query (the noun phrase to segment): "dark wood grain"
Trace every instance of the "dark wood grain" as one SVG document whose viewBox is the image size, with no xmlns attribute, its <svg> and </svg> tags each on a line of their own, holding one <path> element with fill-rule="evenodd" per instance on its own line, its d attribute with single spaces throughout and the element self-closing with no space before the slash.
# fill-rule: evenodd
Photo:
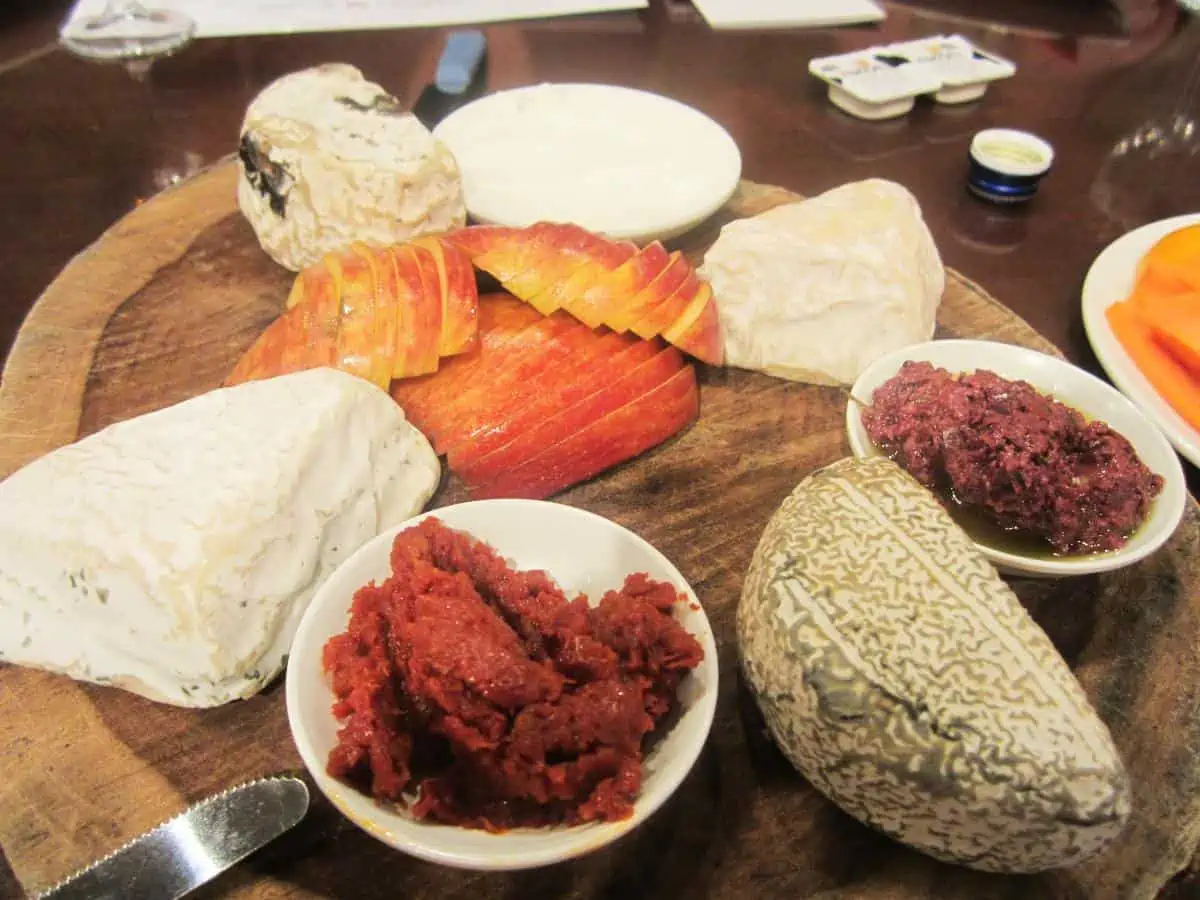
<svg viewBox="0 0 1200 900">
<path fill-rule="evenodd" d="M 391 851 L 345 821 L 321 800 L 300 829 L 205 889 L 202 896 L 271 897 L 573 898 L 868 898 L 976 900 L 983 898 L 1150 898 L 1186 864 L 1200 837 L 1200 761 L 1190 752 L 1200 738 L 1200 516 L 1195 507 L 1168 549 L 1119 574 L 1059 582 L 1016 582 L 1018 592 L 1064 653 L 1111 729 L 1136 787 L 1136 812 L 1129 828 L 1104 856 L 1073 870 L 1020 879 L 985 875 L 938 864 L 868 830 L 836 809 L 794 772 L 770 742 L 738 675 L 733 621 L 744 572 L 767 517 L 812 468 L 845 455 L 845 390 L 785 382 L 749 371 L 703 368 L 700 420 L 669 442 L 555 498 L 605 515 L 647 538 L 673 560 L 701 597 L 716 633 L 722 677 L 716 721 L 705 753 L 675 797 L 643 827 L 614 846 L 584 859 L 538 872 L 488 876 L 439 868 Z M 227 162 L 151 200 L 119 223 L 51 284 L 21 332 L 0 397 L 0 474 L 73 437 L 213 388 L 281 306 L 291 277 L 263 255 L 233 202 L 234 165 Z M 279 684 L 253 699 L 210 710 L 181 710 L 124 693 L 26 669 L 0 667 L 0 842 L 16 875 L 30 888 L 42 887 L 209 793 L 255 775 L 298 768 Z M 951 271 L 939 316 L 941 336 L 989 336 L 1054 352 L 1050 344 L 971 281 Z M 726 211 L 678 243 L 696 259 L 725 222 L 796 198 L 784 189 L 745 183 Z M 432 501 L 437 507 L 465 498 L 452 478 Z"/>
<path fill-rule="evenodd" d="M 1101 0 L 916 0 L 893 5 L 882 28 L 715 35 L 695 19 L 666 17 L 657 1 L 649 14 L 489 27 L 491 88 L 586 78 L 647 88 L 691 102 L 729 127 L 743 151 L 746 176 L 810 193 L 864 176 L 892 177 L 917 193 L 946 262 L 983 284 L 1073 360 L 1095 369 L 1078 317 L 1078 289 L 1086 268 L 1105 243 L 1144 220 L 1200 207 L 1194 170 L 1176 160 L 1161 161 L 1114 212 L 1102 202 L 1109 150 L 1140 125 L 1198 105 L 1191 70 L 1200 51 L 1200 23 L 1182 19 L 1170 0 L 1130 0 L 1129 33 L 1122 37 Z M 375 845 L 321 804 L 297 832 L 210 887 L 205 896 L 638 897 L 802 897 L 820 890 L 826 898 L 1150 896 L 1195 844 L 1192 754 L 1181 749 L 1199 681 L 1190 546 L 1180 543 L 1127 580 L 1076 585 L 1072 599 L 1027 583 L 1020 590 L 1097 698 L 1132 766 L 1164 777 L 1138 792 L 1138 825 L 1098 867 L 1056 879 L 997 881 L 930 864 L 861 829 L 802 785 L 756 728 L 753 709 L 728 675 L 713 743 L 676 800 L 631 841 L 578 865 L 501 879 L 434 870 Z M 67 0 L 20 0 L 0 6 L 0 271 L 0 355 L 44 287 L 118 217 L 231 152 L 245 103 L 272 78 L 328 59 L 349 61 L 410 103 L 431 75 L 443 32 L 430 30 L 201 41 L 136 82 L 123 69 L 76 61 L 50 44 Z M 18 893 L 6 854 L 28 884 L 39 885 L 207 792 L 244 775 L 297 765 L 276 694 L 202 717 L 30 672 L 0 669 L 0 898 Z M 0 401 L 51 376 L 72 379 L 74 394 L 42 390 L 43 405 L 3 421 L 0 471 L 115 418 L 158 406 L 211 385 L 271 312 L 275 289 L 287 279 L 245 243 L 246 227 L 225 209 L 200 222 L 196 207 L 172 209 L 170 191 L 151 204 L 165 226 L 129 231 L 129 220 L 106 233 L 102 251 L 136 282 L 110 310 L 112 279 L 86 278 L 87 252 L 57 288 L 79 296 L 73 317 L 40 330 L 41 368 L 6 367 Z M 808 467 L 842 452 L 835 392 L 784 385 L 742 373 L 706 374 L 703 429 L 562 498 L 631 524 L 674 557 L 711 607 L 728 649 L 730 604 L 766 513 Z M 805 71 L 809 58 L 886 41 L 959 30 L 1018 63 L 1019 75 L 963 109 L 924 105 L 899 123 L 860 123 L 832 110 Z M 993 124 L 1030 128 L 1054 142 L 1059 160 L 1035 203 L 1008 213 L 975 202 L 962 189 L 965 148 L 974 130 Z M 220 341 L 190 346 L 188 331 L 151 315 L 202 275 L 213 286 L 187 315 L 220 310 L 228 331 Z M 1037 342 L 1033 333 L 991 306 L 988 324 L 949 321 L 942 333 L 996 333 L 1016 342 Z M 1200 897 L 1194 866 L 1169 881 L 1164 898 Z M 197 231 L 190 242 L 175 243 L 181 217 Z M 71 353 L 78 339 L 102 350 L 98 355 Z M 144 352 L 132 371 L 121 353 Z"/>
<path fill-rule="evenodd" d="M 489 27 L 491 88 L 552 80 L 601 80 L 654 90 L 693 103 L 728 127 L 743 151 L 746 177 L 811 194 L 871 174 L 899 180 L 917 193 L 946 260 L 995 292 L 1075 361 L 1094 366 L 1079 324 L 1077 291 L 1086 267 L 1102 247 L 1131 223 L 1111 220 L 1089 197 L 1109 148 L 1144 121 L 1182 101 L 1190 67 L 1200 45 L 1200 22 L 1178 27 L 1176 4 L 1167 0 L 1138 0 L 1157 14 L 1126 38 L 1111 34 L 1109 5 L 1101 0 L 974 0 L 889 4 L 889 19 L 879 28 L 716 34 L 694 19 L 678 23 L 661 14 Z M 0 296 L 0 352 L 5 352 L 29 306 L 64 264 L 136 203 L 231 152 L 246 104 L 269 80 L 295 69 L 331 60 L 350 61 L 410 104 L 432 75 L 443 32 L 436 29 L 204 40 L 155 65 L 146 81 L 135 81 L 122 68 L 86 63 L 57 50 L 42 53 L 67 2 L 24 0 L 24 11 L 0 21 L 0 50 L 15 66 L 0 72 L 5 127 L 0 130 L 0 259 L 4 261 L 5 289 Z M 1017 61 L 1018 76 L 994 87 L 981 102 L 957 108 L 921 104 L 907 119 L 885 123 L 859 122 L 832 109 L 806 70 L 809 58 L 879 43 L 956 30 Z M 975 129 L 995 125 L 1021 126 L 1045 135 L 1057 147 L 1059 162 L 1034 205 L 1005 214 L 969 199 L 963 188 L 966 146 Z M 1156 176 L 1169 189 L 1197 182 L 1185 171 L 1164 167 Z M 1186 205 L 1185 194 L 1168 194 L 1168 201 Z"/>
</svg>

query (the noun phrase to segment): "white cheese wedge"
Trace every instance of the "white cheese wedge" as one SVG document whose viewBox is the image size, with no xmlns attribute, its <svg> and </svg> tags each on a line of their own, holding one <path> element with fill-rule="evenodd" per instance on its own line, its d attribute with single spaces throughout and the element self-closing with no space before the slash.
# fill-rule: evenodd
<svg viewBox="0 0 1200 900">
<path fill-rule="evenodd" d="M 318 369 L 225 388 L 112 426 L 35 461 L 0 483 L 0 659 L 116 686 L 179 706 L 208 707 L 255 694 L 282 669 L 300 617 L 320 582 L 364 542 L 421 510 L 439 483 L 440 465 L 429 443 L 384 391 L 335 369 Z"/>
<path fill-rule="evenodd" d="M 726 224 L 698 270 L 711 283 L 723 331 L 727 364 L 794 380 L 825 384 L 851 384 L 870 363 L 886 352 L 932 338 L 945 280 L 942 262 L 915 198 L 902 185 L 874 179 L 845 185 L 813 198 L 777 207 L 760 215 Z"/>
<path fill-rule="evenodd" d="M 270 84 L 251 103 L 243 121 L 239 151 L 242 173 L 238 186 L 238 203 L 268 255 L 294 272 L 318 261 L 325 253 L 341 250 L 354 241 L 383 245 L 403 242 L 425 233 L 444 231 L 465 224 L 465 209 L 458 167 L 451 153 L 420 122 L 380 86 L 366 80 L 358 69 L 345 64 L 327 64 L 288 75 Z"/>
</svg>

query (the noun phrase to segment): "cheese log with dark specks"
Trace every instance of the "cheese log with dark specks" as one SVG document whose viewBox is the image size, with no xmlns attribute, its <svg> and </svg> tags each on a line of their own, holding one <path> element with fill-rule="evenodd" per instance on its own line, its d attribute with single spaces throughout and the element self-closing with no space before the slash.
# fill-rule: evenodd
<svg viewBox="0 0 1200 900">
<path fill-rule="evenodd" d="M 737 620 L 742 667 L 773 737 L 790 761 L 820 790 L 857 819 L 939 859 L 989 871 L 1030 872 L 1072 865 L 1095 854 L 1120 833 L 1130 813 L 1130 785 L 1110 735 L 1061 656 L 1008 587 L 932 495 L 888 459 L 838 461 L 806 478 L 775 512 L 758 544 L 743 589 Z"/>
<path fill-rule="evenodd" d="M 459 168 L 451 153 L 397 100 L 351 65 L 330 63 L 286 75 L 269 84 L 249 105 L 240 130 L 237 202 L 265 251 L 278 263 L 296 272 L 314 264 L 327 253 L 340 252 L 354 240 L 381 247 L 461 226 L 466 218 Z"/>
</svg>

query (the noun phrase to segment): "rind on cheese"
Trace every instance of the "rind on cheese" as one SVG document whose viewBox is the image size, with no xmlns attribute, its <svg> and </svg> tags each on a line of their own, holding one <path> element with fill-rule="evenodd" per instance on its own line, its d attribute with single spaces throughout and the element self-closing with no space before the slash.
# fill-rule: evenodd
<svg viewBox="0 0 1200 900">
<path fill-rule="evenodd" d="M 816 197 L 779 206 L 761 214 L 726 224 L 698 270 L 711 283 L 721 322 L 726 363 L 794 380 L 823 384 L 852 384 L 869 364 L 888 351 L 931 339 L 945 281 L 943 265 L 915 198 L 904 186 L 878 178 L 843 185 Z"/>
<path fill-rule="evenodd" d="M 420 511 L 438 485 L 441 469 L 430 444 L 386 393 L 364 381 L 333 369 L 318 369 L 217 390 L 173 406 L 117 424 L 33 462 L 0 483 L 0 658 L 94 682 L 113 684 L 157 700 L 182 706 L 207 707 L 255 694 L 281 670 L 301 615 L 319 583 L 368 538 Z"/>
<path fill-rule="evenodd" d="M 1130 785 L 1108 730 L 1089 705 L 1080 686 L 1043 631 L 933 496 L 888 459 L 843 460 L 813 474 L 799 485 L 770 520 L 754 555 L 738 610 L 738 637 L 743 669 L 778 746 L 814 786 L 859 819 L 937 858 L 984 870 L 1027 873 L 1076 863 L 1096 853 L 1120 832 L 1130 813 Z"/>
<path fill-rule="evenodd" d="M 465 208 L 458 166 L 449 150 L 380 86 L 366 80 L 356 68 L 342 64 L 328 64 L 293 73 L 270 84 L 251 102 L 242 124 L 239 154 L 242 171 L 237 190 L 239 205 L 268 255 L 294 272 L 317 262 L 326 253 L 342 250 L 354 241 L 383 245 L 403 242 L 425 233 L 445 231 L 465 224 Z"/>
</svg>

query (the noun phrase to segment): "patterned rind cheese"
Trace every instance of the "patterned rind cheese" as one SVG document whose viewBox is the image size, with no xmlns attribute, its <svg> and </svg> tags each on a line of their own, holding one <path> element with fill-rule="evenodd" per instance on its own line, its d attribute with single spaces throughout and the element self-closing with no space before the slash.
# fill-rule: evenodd
<svg viewBox="0 0 1200 900">
<path fill-rule="evenodd" d="M 987 871 L 1030 872 L 1074 864 L 1096 853 L 1121 831 L 1130 813 L 1130 785 L 1110 735 L 1049 639 L 935 498 L 890 460 L 879 458 L 838 462 L 804 479 L 771 519 L 754 554 L 737 613 L 741 664 L 775 742 L 811 783 L 856 818 L 934 857 Z"/>
<path fill-rule="evenodd" d="M 403 242 L 425 233 L 445 231 L 464 224 L 466 214 L 458 165 L 449 150 L 380 86 L 366 80 L 356 68 L 342 64 L 328 64 L 290 74 L 270 84 L 251 102 L 242 124 L 239 154 L 241 169 L 237 192 L 240 209 L 253 227 L 264 250 L 281 265 L 296 271 L 319 261 L 325 253 L 342 250 L 353 241 L 384 245 Z"/>
<path fill-rule="evenodd" d="M 29 464 L 0 483 L 0 659 L 127 689 L 150 698 L 181 706 L 208 707 L 254 694 L 280 672 L 301 616 L 319 583 L 342 561 L 378 532 L 420 512 L 438 484 L 441 469 L 431 446 L 386 393 L 364 381 L 333 369 L 317 369 L 219 390 L 112 426 Z"/>
</svg>

